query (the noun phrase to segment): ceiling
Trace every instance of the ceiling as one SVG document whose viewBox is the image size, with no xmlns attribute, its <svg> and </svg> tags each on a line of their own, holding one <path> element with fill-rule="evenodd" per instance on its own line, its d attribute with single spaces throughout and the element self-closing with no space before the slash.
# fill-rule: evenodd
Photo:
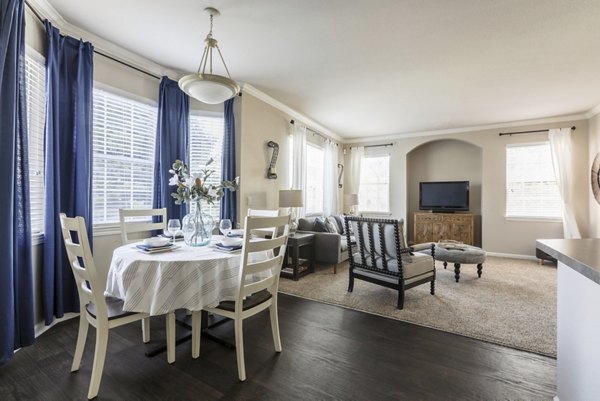
<svg viewBox="0 0 600 401">
<path fill-rule="evenodd" d="M 273 0 L 174 0 L 168 1 L 128 0 L 47 0 L 66 21 L 166 67 L 183 73 L 197 70 L 209 25 L 208 16 L 201 11 L 208 5 L 218 8 L 222 15 L 214 20 L 214 31 L 233 79 L 246 82 L 346 139 L 398 135 L 585 113 L 600 104 L 600 0 L 318 0 L 289 1 Z"/>
</svg>

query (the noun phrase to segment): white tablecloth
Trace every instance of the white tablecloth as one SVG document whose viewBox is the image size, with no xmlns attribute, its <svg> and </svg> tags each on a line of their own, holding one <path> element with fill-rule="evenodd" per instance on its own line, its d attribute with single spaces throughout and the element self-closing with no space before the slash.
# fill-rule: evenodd
<svg viewBox="0 0 600 401">
<path fill-rule="evenodd" d="M 240 253 L 230 254 L 217 251 L 210 247 L 189 247 L 182 243 L 177 243 L 181 248 L 169 252 L 149 254 L 142 253 L 132 243 L 115 249 L 107 278 L 106 295 L 124 299 L 124 310 L 159 315 L 182 308 L 199 311 L 205 307 L 215 307 L 220 301 L 234 299 L 238 290 L 240 270 Z M 250 261 L 266 259 L 266 252 L 251 254 Z"/>
</svg>

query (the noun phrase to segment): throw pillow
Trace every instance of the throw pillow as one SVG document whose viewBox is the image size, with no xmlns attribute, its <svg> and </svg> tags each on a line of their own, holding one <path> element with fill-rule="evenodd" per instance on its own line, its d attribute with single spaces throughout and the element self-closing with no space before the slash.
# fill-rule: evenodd
<svg viewBox="0 0 600 401">
<path fill-rule="evenodd" d="M 325 222 L 322 218 L 318 217 L 316 217 L 314 223 L 314 231 L 317 232 L 328 232 Z"/>
<path fill-rule="evenodd" d="M 345 223 L 343 217 L 344 216 L 336 215 L 332 215 L 333 218 L 337 224 L 338 229 L 338 233 L 343 234 L 344 234 L 344 227 Z"/>
<path fill-rule="evenodd" d="M 329 217 L 325 219 L 325 224 L 328 232 L 333 233 L 335 233 L 339 234 L 337 226 L 337 224 L 333 218 Z"/>
</svg>

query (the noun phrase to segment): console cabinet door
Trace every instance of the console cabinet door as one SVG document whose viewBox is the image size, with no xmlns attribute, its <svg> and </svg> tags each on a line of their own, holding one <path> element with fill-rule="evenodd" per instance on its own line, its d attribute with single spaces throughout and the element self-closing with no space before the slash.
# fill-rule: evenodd
<svg viewBox="0 0 600 401">
<path fill-rule="evenodd" d="M 473 245 L 474 239 L 474 215 L 458 213 L 453 214 L 445 213 L 432 213 L 416 212 L 414 218 L 414 231 L 415 243 L 432 242 L 436 242 L 442 240 L 453 240 L 463 242 L 464 244 Z"/>
</svg>

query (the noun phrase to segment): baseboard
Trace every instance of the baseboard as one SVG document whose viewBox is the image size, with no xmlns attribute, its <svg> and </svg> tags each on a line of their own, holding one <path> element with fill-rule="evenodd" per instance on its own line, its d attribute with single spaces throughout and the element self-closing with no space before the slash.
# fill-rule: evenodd
<svg viewBox="0 0 600 401">
<path fill-rule="evenodd" d="M 37 322 L 34 327 L 35 331 L 35 337 L 37 338 L 55 325 L 62 322 L 66 321 L 79 316 L 79 313 L 66 313 L 62 318 L 58 318 L 54 319 L 52 323 L 49 325 L 45 325 L 45 321 Z"/>
<path fill-rule="evenodd" d="M 530 260 L 538 260 L 535 256 L 531 255 L 524 255 L 514 254 L 502 253 L 490 252 L 486 252 L 488 256 L 500 257 L 505 258 L 521 259 Z"/>
</svg>

